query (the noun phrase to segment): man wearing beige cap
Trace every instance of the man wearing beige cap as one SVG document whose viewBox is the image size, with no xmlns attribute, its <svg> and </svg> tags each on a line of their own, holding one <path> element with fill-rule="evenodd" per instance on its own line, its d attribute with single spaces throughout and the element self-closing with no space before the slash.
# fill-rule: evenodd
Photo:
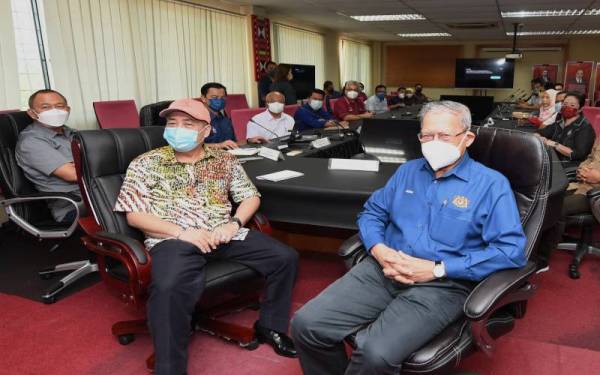
<svg viewBox="0 0 600 375">
<path fill-rule="evenodd" d="M 244 264 L 262 274 L 267 281 L 259 319 L 255 324 L 256 336 L 260 342 L 268 342 L 279 355 L 296 357 L 296 349 L 286 333 L 288 329 L 291 294 L 296 275 L 298 257 L 295 250 L 257 231 L 247 231 L 243 228 L 260 206 L 260 195 L 235 157 L 223 151 L 206 147 L 203 140 L 211 133 L 209 112 L 202 103 L 191 99 L 183 99 L 175 101 L 159 115 L 167 119 L 164 136 L 169 145 L 140 155 L 130 163 L 114 210 L 126 213 L 128 223 L 146 234 L 145 245 L 152 254 L 152 279 L 148 304 L 148 320 L 156 354 L 155 373 L 183 375 L 187 370 L 187 350 L 192 312 L 205 287 L 204 264 L 219 259 L 229 259 Z M 229 195 L 238 206 L 233 216 Z"/>
</svg>

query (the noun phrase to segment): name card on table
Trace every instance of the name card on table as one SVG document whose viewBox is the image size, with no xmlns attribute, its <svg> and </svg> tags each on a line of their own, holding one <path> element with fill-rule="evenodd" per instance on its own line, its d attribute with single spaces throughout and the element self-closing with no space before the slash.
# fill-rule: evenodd
<svg viewBox="0 0 600 375">
<path fill-rule="evenodd" d="M 277 182 L 293 178 L 299 177 L 304 175 L 303 173 L 295 171 L 289 170 L 284 170 L 282 171 L 276 172 L 268 174 L 262 175 L 255 177 L 259 180 L 265 180 L 275 182 Z"/>
<path fill-rule="evenodd" d="M 347 159 L 329 158 L 328 168 L 331 170 L 348 170 L 359 171 L 378 172 L 380 162 L 377 160 L 365 160 L 351 159 Z"/>
<path fill-rule="evenodd" d="M 325 147 L 330 145 L 331 143 L 328 137 L 324 137 L 313 141 L 311 142 L 311 146 L 318 149 Z"/>
<path fill-rule="evenodd" d="M 258 154 L 260 156 L 274 161 L 278 161 L 279 159 L 283 159 L 283 154 L 282 156 L 281 151 L 272 149 L 267 147 L 261 147 Z"/>
</svg>

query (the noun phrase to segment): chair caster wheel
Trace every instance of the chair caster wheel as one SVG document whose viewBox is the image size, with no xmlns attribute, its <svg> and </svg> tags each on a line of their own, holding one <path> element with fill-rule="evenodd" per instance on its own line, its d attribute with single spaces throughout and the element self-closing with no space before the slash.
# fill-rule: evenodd
<svg viewBox="0 0 600 375">
<path fill-rule="evenodd" d="M 257 339 L 255 337 L 253 340 L 247 343 L 239 343 L 239 346 L 247 350 L 251 351 L 255 350 L 259 347 L 259 343 Z"/>
<path fill-rule="evenodd" d="M 125 335 L 120 335 L 118 336 L 118 340 L 121 345 L 127 345 L 135 341 L 135 335 L 133 334 L 123 334 Z"/>
<path fill-rule="evenodd" d="M 45 304 L 54 304 L 56 302 L 56 298 L 53 294 L 52 296 L 42 296 L 42 302 Z"/>
<path fill-rule="evenodd" d="M 578 271 L 578 267 L 571 265 L 569 271 L 569 277 L 572 279 L 579 279 L 580 277 L 580 272 Z"/>
</svg>

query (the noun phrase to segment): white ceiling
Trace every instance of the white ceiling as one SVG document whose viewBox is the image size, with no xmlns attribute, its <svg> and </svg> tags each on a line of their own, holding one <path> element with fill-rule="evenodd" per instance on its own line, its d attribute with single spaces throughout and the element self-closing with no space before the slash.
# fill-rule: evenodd
<svg viewBox="0 0 600 375">
<path fill-rule="evenodd" d="M 429 38 L 426 40 L 459 40 L 510 39 L 505 32 L 512 32 L 514 21 L 524 24 L 522 31 L 547 31 L 593 29 L 600 29 L 600 16 L 544 17 L 501 19 L 500 11 L 544 10 L 551 9 L 587 9 L 600 8 L 600 0 L 225 0 L 228 2 L 243 5 L 252 5 L 264 8 L 268 13 L 284 16 L 309 25 L 336 30 L 363 39 L 381 41 L 399 41 L 411 39 L 401 38 L 395 34 L 402 33 L 446 32 L 453 37 L 437 38 Z M 423 15 L 427 20 L 382 22 L 361 22 L 347 17 L 353 15 L 403 14 L 404 13 L 418 13 Z M 498 24 L 494 28 L 482 30 L 458 30 L 450 28 L 446 24 L 458 22 L 490 22 Z"/>
</svg>

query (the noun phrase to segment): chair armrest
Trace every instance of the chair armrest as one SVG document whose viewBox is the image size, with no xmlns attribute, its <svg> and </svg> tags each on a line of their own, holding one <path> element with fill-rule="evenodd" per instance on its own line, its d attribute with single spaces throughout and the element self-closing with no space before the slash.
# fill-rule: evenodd
<svg viewBox="0 0 600 375">
<path fill-rule="evenodd" d="M 467 317 L 472 320 L 478 320 L 483 319 L 498 308 L 510 303 L 525 299 L 526 296 L 522 296 L 515 292 L 522 288 L 523 284 L 536 270 L 536 266 L 534 262 L 528 262 L 524 267 L 516 269 L 507 269 L 496 272 L 485 279 L 476 286 L 466 300 L 464 306 L 464 311 Z"/>
<path fill-rule="evenodd" d="M 587 192 L 587 197 L 592 201 L 594 201 L 600 198 L 600 187 L 597 187 L 592 189 Z"/>
<path fill-rule="evenodd" d="M 265 215 L 260 212 L 256 212 L 247 224 L 250 227 L 265 234 L 270 235 L 272 234 L 272 228 L 268 219 Z"/>
<path fill-rule="evenodd" d="M 60 193 L 40 192 L 38 193 L 28 194 L 13 198 L 1 200 L 0 206 L 5 207 L 8 217 L 16 224 L 24 230 L 34 236 L 41 239 L 45 239 L 66 238 L 71 236 L 77 227 L 80 215 L 83 208 L 80 197 L 67 193 Z M 17 213 L 13 206 L 14 205 L 28 202 L 54 200 L 55 199 L 67 201 L 73 205 L 76 211 L 76 217 L 67 229 L 49 230 L 43 230 L 38 228 L 30 223 Z"/>
<path fill-rule="evenodd" d="M 365 251 L 364 246 L 360 238 L 359 233 L 357 233 L 350 237 L 343 242 L 340 246 L 338 250 L 338 255 L 344 258 L 350 257 L 354 255 L 360 251 Z"/>
<path fill-rule="evenodd" d="M 566 176 L 569 182 L 575 182 L 577 178 L 577 171 L 578 167 L 574 166 L 570 167 L 565 167 L 564 170 Z"/>
<path fill-rule="evenodd" d="M 107 241 L 114 244 L 118 242 L 121 246 L 118 247 L 121 249 L 129 249 L 130 251 L 126 250 L 132 255 L 138 263 L 143 265 L 149 262 L 149 256 L 148 252 L 143 244 L 137 240 L 123 234 L 118 233 L 114 233 L 103 231 L 97 231 L 94 236 L 97 241 Z"/>
</svg>

